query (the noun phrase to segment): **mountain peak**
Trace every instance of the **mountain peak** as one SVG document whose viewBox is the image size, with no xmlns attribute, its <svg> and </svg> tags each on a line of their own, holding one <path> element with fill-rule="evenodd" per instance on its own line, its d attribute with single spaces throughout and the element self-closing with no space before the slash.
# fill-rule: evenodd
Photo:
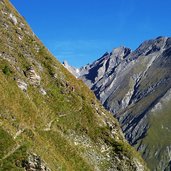
<svg viewBox="0 0 171 171">
<path fill-rule="evenodd" d="M 145 41 L 135 50 L 133 54 L 137 56 L 141 55 L 144 54 L 142 55 L 147 55 L 152 53 L 157 52 L 164 49 L 165 46 L 167 41 L 168 37 L 159 36 L 158 38 L 157 36 L 157 38 Z"/>
<path fill-rule="evenodd" d="M 116 57 L 120 57 L 118 58 L 123 59 L 131 53 L 131 49 L 123 46 L 121 46 L 117 48 L 114 48 L 111 54 L 112 55 Z"/>
</svg>

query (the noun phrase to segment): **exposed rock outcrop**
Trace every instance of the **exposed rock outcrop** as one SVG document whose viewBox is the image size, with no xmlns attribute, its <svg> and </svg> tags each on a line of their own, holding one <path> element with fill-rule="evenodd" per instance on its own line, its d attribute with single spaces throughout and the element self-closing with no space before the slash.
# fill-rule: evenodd
<svg viewBox="0 0 171 171">
<path fill-rule="evenodd" d="M 27 83 L 26 83 L 23 81 L 19 79 L 17 80 L 18 86 L 22 91 L 26 92 L 27 91 L 27 87 L 28 87 Z"/>
<path fill-rule="evenodd" d="M 14 14 L 10 13 L 10 15 L 9 16 L 14 25 L 17 25 L 18 22 L 16 16 L 15 18 Z"/>
<path fill-rule="evenodd" d="M 25 171 L 51 171 L 46 165 L 44 161 L 36 154 L 31 154 L 28 156 L 28 160 L 23 160 L 22 163 L 22 167 L 24 167 Z"/>
<path fill-rule="evenodd" d="M 29 80 L 31 85 L 38 86 L 40 85 L 41 77 L 38 75 L 37 74 L 33 68 L 34 67 L 29 67 L 25 72 L 25 73 Z"/>
</svg>

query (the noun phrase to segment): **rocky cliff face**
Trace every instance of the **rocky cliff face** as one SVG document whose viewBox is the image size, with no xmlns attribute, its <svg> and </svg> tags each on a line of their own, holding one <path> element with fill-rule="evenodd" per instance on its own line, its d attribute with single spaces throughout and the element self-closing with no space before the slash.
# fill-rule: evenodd
<svg viewBox="0 0 171 171">
<path fill-rule="evenodd" d="M 106 53 L 99 59 L 91 64 L 81 68 L 79 73 L 80 77 L 95 94 L 105 107 L 107 109 L 113 113 L 118 119 L 128 141 L 140 151 L 152 170 L 170 170 L 170 164 L 171 160 L 170 156 L 171 142 L 170 134 L 171 128 L 169 123 L 171 122 L 171 110 L 170 106 L 171 102 L 171 98 L 170 94 L 171 90 L 171 38 L 163 37 L 159 37 L 153 40 L 146 41 L 139 46 L 133 53 L 129 48 L 121 47 L 115 49 L 110 53 Z"/>
<path fill-rule="evenodd" d="M 132 170 L 143 171 L 147 170 L 146 166 L 144 162 L 137 152 L 126 142 L 116 120 L 102 107 L 88 88 L 80 81 L 74 77 L 56 60 L 33 33 L 25 21 L 12 6 L 8 0 L 0 0 L 0 92 L 1 96 L 0 101 L 0 170 L 16 171 L 25 170 L 31 171 L 36 170 L 47 170 L 51 171 L 64 170 L 73 171 L 84 170 L 86 171 L 91 170 L 95 171 Z"/>
</svg>

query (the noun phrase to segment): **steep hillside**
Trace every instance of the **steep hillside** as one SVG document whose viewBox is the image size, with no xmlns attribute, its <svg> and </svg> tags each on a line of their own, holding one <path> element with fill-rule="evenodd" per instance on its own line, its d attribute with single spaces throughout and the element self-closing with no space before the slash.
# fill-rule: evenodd
<svg viewBox="0 0 171 171">
<path fill-rule="evenodd" d="M 157 37 L 159 38 L 143 42 L 133 53 L 129 48 L 121 47 L 115 49 L 110 53 L 106 53 L 99 59 L 91 64 L 81 68 L 78 73 L 81 79 L 92 89 L 103 105 L 117 117 L 128 141 L 140 151 L 152 170 L 171 170 L 171 135 L 170 137 L 171 128 L 170 124 L 171 120 L 171 107 L 170 109 L 171 101 L 171 38 L 163 37 Z"/>
<path fill-rule="evenodd" d="M 106 112 L 86 86 L 82 82 L 75 79 L 50 53 L 37 38 L 24 20 L 12 6 L 8 0 L 0 0 L 0 92 L 1 96 L 0 101 L 0 171 L 15 171 L 24 170 L 29 171 L 36 170 L 61 171 L 65 170 L 69 171 L 108 170 L 133 170 L 142 171 L 147 169 L 143 161 L 137 152 L 129 146 L 122 134 L 117 122 L 110 113 Z"/>
</svg>

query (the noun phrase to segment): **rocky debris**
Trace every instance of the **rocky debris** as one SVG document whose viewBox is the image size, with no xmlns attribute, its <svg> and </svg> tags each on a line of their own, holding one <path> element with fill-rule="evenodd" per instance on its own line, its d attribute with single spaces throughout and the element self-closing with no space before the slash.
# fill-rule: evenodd
<svg viewBox="0 0 171 171">
<path fill-rule="evenodd" d="M 130 162 L 130 159 L 125 155 L 121 153 L 118 155 L 113 152 L 113 148 L 106 143 L 104 144 L 103 140 L 95 145 L 86 135 L 79 135 L 74 132 L 70 130 L 68 131 L 69 135 L 68 136 L 72 143 L 74 140 L 74 145 L 77 146 L 82 149 L 81 155 L 90 163 L 93 165 L 94 162 L 95 164 L 95 168 L 93 169 L 98 171 L 103 170 L 100 168 L 104 161 L 107 161 L 111 163 L 111 166 L 107 168 L 108 171 L 121 170 L 129 170 L 131 169 L 127 166 L 127 162 Z M 145 169 L 143 165 L 135 158 L 131 161 L 131 165 L 133 169 L 134 168 L 133 170 L 140 171 L 144 171 Z M 100 150 L 100 154 L 95 150 L 96 149 Z M 111 157 L 114 156 L 116 157 Z M 117 162 L 117 166 L 116 164 Z"/>
<path fill-rule="evenodd" d="M 40 88 L 40 92 L 42 95 L 46 95 L 48 93 L 42 88 Z"/>
<path fill-rule="evenodd" d="M 9 16 L 14 25 L 17 25 L 18 22 L 16 16 L 15 18 L 14 14 L 10 13 L 10 15 Z"/>
<path fill-rule="evenodd" d="M 40 62 L 39 62 L 34 58 L 33 58 L 31 54 L 26 51 L 24 51 L 24 53 L 25 55 L 23 56 L 27 57 L 30 62 L 30 64 L 31 62 L 33 66 L 37 68 L 39 68 L 37 69 L 41 72 L 43 72 L 43 68 Z"/>
<path fill-rule="evenodd" d="M 25 71 L 25 74 L 29 80 L 31 85 L 38 86 L 40 85 L 41 77 L 38 75 L 37 74 L 33 68 L 34 67 L 30 67 L 26 70 L 28 71 Z"/>
<path fill-rule="evenodd" d="M 90 138 L 85 135 L 78 135 L 74 132 L 76 131 L 73 131 L 69 130 L 68 132 L 70 133 L 68 134 L 70 139 L 71 139 L 77 147 L 77 145 L 87 147 L 89 148 L 92 147 L 93 144 L 92 143 Z"/>
<path fill-rule="evenodd" d="M 47 127 L 42 130 L 46 131 L 50 131 L 53 123 L 56 119 L 54 119 L 50 121 L 46 126 Z"/>
<path fill-rule="evenodd" d="M 22 30 L 26 29 L 25 28 L 25 24 L 21 22 L 19 24 L 19 28 Z"/>
<path fill-rule="evenodd" d="M 14 137 L 15 140 L 19 135 L 21 135 L 22 132 L 23 134 L 24 129 L 19 129 L 16 133 Z"/>
<path fill-rule="evenodd" d="M 12 64 L 15 64 L 17 61 L 14 57 L 7 53 L 3 51 L 1 52 L 0 53 L 0 58 L 4 59 L 5 60 L 6 60 Z"/>
<path fill-rule="evenodd" d="M 37 53 L 41 50 L 40 49 L 39 45 L 35 43 L 35 44 L 34 48 Z"/>
<path fill-rule="evenodd" d="M 19 40 L 20 40 L 24 39 L 20 36 L 18 36 Z"/>
<path fill-rule="evenodd" d="M 19 88 L 23 91 L 26 92 L 28 87 L 27 83 L 26 83 L 23 81 L 19 79 L 17 79 L 17 83 Z"/>
<path fill-rule="evenodd" d="M 66 81 L 62 81 L 61 84 L 61 85 L 63 88 L 61 91 L 62 94 L 70 94 L 71 92 L 75 92 L 75 87 Z"/>
<path fill-rule="evenodd" d="M 105 153 L 110 151 L 111 150 L 110 147 L 108 147 L 105 143 L 103 146 L 102 144 L 100 151 L 101 149 L 101 153 Z"/>
<path fill-rule="evenodd" d="M 25 170 L 26 171 L 51 171 L 46 165 L 46 163 L 36 154 L 30 154 L 28 158 L 28 160 L 24 160 L 22 163 L 22 165 Z"/>
</svg>

